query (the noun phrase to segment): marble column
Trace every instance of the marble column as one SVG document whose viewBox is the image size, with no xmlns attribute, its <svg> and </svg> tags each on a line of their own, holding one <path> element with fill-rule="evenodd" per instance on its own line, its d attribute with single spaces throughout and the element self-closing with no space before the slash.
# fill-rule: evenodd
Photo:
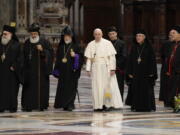
<svg viewBox="0 0 180 135">
<path fill-rule="evenodd" d="M 74 17 L 73 10 L 73 6 L 72 4 L 69 8 L 69 23 L 71 27 L 74 27 L 74 23 L 73 19 Z"/>
<path fill-rule="evenodd" d="M 166 17 L 167 17 L 166 3 L 164 3 L 160 4 L 157 8 L 158 14 L 159 21 L 158 19 L 158 24 L 157 24 L 159 29 L 158 32 L 158 39 L 155 39 L 154 44 L 157 46 L 154 46 L 157 56 L 160 56 L 160 54 L 158 50 L 160 50 L 161 46 L 161 45 L 166 39 L 168 33 L 166 33 L 167 23 Z"/>
<path fill-rule="evenodd" d="M 165 36 L 166 34 L 166 21 L 167 23 L 166 18 L 166 4 L 164 3 L 162 4 L 160 4 L 159 8 L 158 6 L 159 16 L 159 26 L 160 24 L 159 28 L 159 32 L 161 36 Z"/>
<path fill-rule="evenodd" d="M 17 27 L 19 32 L 24 32 L 22 33 L 26 32 L 27 24 L 27 0 L 17 0 L 16 5 L 16 17 Z"/>
<path fill-rule="evenodd" d="M 124 31 L 124 26 L 123 28 L 124 24 L 124 3 L 123 5 L 122 0 L 119 0 L 120 14 L 120 34 L 123 35 Z"/>
<path fill-rule="evenodd" d="M 84 33 L 84 5 L 81 5 L 80 10 L 80 21 L 79 25 L 80 31 L 80 36 L 83 37 Z"/>
<path fill-rule="evenodd" d="M 17 0 L 0 0 L 0 30 L 2 30 L 3 25 L 6 24 L 10 24 L 10 22 L 14 22 L 16 17 L 15 13 L 16 13 L 15 11 L 16 7 L 14 5 L 16 1 Z"/>
<path fill-rule="evenodd" d="M 123 24 L 123 33 L 124 37 L 123 35 L 125 42 L 126 40 L 127 47 L 128 49 L 131 48 L 132 43 L 131 42 L 133 38 L 134 26 L 134 7 L 132 3 L 131 4 L 127 3 L 129 4 L 124 4 Z"/>
<path fill-rule="evenodd" d="M 34 3 L 35 1 L 34 0 L 30 0 L 29 3 L 29 24 L 31 25 L 34 21 L 34 11 L 35 7 Z"/>
<path fill-rule="evenodd" d="M 79 0 L 75 0 L 74 5 L 74 29 L 77 35 L 79 35 Z"/>
</svg>

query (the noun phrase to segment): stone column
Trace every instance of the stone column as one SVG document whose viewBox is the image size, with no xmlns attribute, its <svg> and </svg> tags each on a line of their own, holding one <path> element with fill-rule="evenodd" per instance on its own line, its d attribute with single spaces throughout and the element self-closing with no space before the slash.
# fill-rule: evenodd
<svg viewBox="0 0 180 135">
<path fill-rule="evenodd" d="M 12 11 L 12 4 L 9 3 L 13 1 L 9 0 L 0 0 L 0 29 L 1 31 L 4 24 L 9 24 L 10 22 L 11 20 L 12 22 L 11 18 L 12 14 L 11 9 Z"/>
<path fill-rule="evenodd" d="M 168 34 L 167 32 L 166 34 L 167 23 L 166 16 L 167 18 L 166 14 L 166 10 L 167 12 L 166 7 L 166 3 L 161 3 L 157 8 L 158 16 L 159 20 L 157 22 L 158 24 L 156 25 L 160 25 L 158 27 L 158 37 L 153 40 L 155 40 L 154 42 L 155 46 L 154 46 L 156 53 L 156 57 L 157 55 L 159 59 L 160 58 L 159 55 L 160 57 L 159 51 L 163 42 L 165 41 Z"/>
<path fill-rule="evenodd" d="M 83 37 L 84 33 L 84 5 L 81 5 L 80 10 L 80 21 L 79 25 L 80 31 L 80 36 Z"/>
<path fill-rule="evenodd" d="M 34 0 L 30 0 L 29 3 L 29 24 L 31 25 L 34 21 L 34 11 L 35 7 L 34 9 L 35 5 L 34 3 L 36 2 Z"/>
<path fill-rule="evenodd" d="M 74 5 L 74 29 L 77 35 L 79 35 L 79 0 L 75 0 Z"/>
<path fill-rule="evenodd" d="M 161 36 L 165 36 L 166 34 L 166 4 L 164 3 L 162 4 L 160 4 L 159 8 L 158 6 L 159 16 L 159 26 L 160 24 L 159 28 L 159 32 Z"/>
<path fill-rule="evenodd" d="M 73 9 L 73 5 L 71 5 L 69 9 L 69 23 L 71 27 L 74 27 L 74 23 L 73 18 L 74 18 Z"/>
<path fill-rule="evenodd" d="M 24 32 L 22 33 L 26 32 L 27 24 L 27 0 L 17 0 L 16 5 L 16 20 L 18 31 L 19 32 Z"/>
<path fill-rule="evenodd" d="M 122 24 L 124 39 L 126 42 L 128 49 L 131 48 L 132 43 L 131 42 L 133 37 L 134 27 L 134 8 L 133 3 L 123 3 L 124 5 L 123 9 L 124 7 L 124 9 L 122 13 L 123 15 L 123 20 Z"/>
<path fill-rule="evenodd" d="M 124 24 L 124 3 L 123 5 L 122 0 L 118 0 L 121 2 L 119 2 L 120 6 L 119 4 L 120 8 L 120 34 L 122 34 L 123 36 L 124 32 L 124 26 L 123 28 Z"/>
</svg>

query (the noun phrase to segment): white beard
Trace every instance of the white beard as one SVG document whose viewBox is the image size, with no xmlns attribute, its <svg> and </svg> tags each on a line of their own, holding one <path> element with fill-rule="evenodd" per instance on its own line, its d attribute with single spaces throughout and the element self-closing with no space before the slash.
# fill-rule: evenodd
<svg viewBox="0 0 180 135">
<path fill-rule="evenodd" d="M 71 40 L 63 41 L 67 44 L 70 44 L 72 41 L 73 40 Z"/>
<path fill-rule="evenodd" d="M 33 43 L 38 43 L 40 38 L 38 35 L 36 38 L 34 38 L 30 37 L 30 42 Z"/>
<path fill-rule="evenodd" d="M 11 39 L 11 37 L 6 38 L 2 37 L 1 40 L 1 44 L 3 45 L 7 45 Z"/>
</svg>

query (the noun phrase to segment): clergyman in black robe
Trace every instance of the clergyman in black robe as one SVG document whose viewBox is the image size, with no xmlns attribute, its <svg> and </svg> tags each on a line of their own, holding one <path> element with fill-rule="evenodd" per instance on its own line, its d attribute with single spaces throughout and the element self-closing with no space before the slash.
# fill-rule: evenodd
<svg viewBox="0 0 180 135">
<path fill-rule="evenodd" d="M 153 49 L 147 39 L 147 37 L 144 31 L 143 30 L 139 30 L 136 34 L 136 38 L 133 45 L 130 53 L 129 56 L 127 64 L 127 73 L 130 79 L 130 83 L 131 88 L 130 89 L 130 94 L 129 92 L 131 99 L 131 107 L 132 111 L 154 111 L 156 110 L 155 101 L 154 89 L 155 81 L 157 78 L 157 68 L 155 56 Z"/>
<path fill-rule="evenodd" d="M 0 112 L 3 112 L 7 110 L 11 112 L 16 112 L 18 103 L 17 100 L 17 96 L 19 88 L 20 79 L 20 75 L 18 74 L 20 61 L 20 45 L 17 38 L 15 34 L 15 28 L 7 25 L 4 25 L 2 35 L 0 39 L 1 39 L 0 46 L 0 73 L 1 77 L 0 86 Z"/>
<path fill-rule="evenodd" d="M 174 42 L 172 40 L 171 31 L 169 34 L 169 40 L 168 40 L 165 42 L 163 44 L 160 51 L 161 57 L 161 63 L 162 63 L 160 75 L 160 87 L 159 100 L 164 102 L 164 106 L 167 107 L 171 106 L 170 105 L 169 100 L 168 102 L 169 90 L 168 92 L 169 88 L 168 90 L 169 84 L 169 76 L 167 75 L 168 71 L 167 68 L 168 70 L 168 60 L 171 54 L 173 47 Z"/>
<path fill-rule="evenodd" d="M 122 99 L 123 101 L 124 90 L 124 86 L 125 70 L 126 62 L 127 52 L 125 44 L 125 42 L 119 39 L 118 36 L 118 31 L 116 27 L 113 26 L 108 29 L 108 35 L 113 45 L 116 50 L 117 54 L 116 55 L 116 75 L 118 83 L 118 84 L 120 91 Z"/>
<path fill-rule="evenodd" d="M 57 50 L 56 57 L 56 61 L 53 73 L 54 76 L 58 78 L 58 83 L 55 101 L 54 107 L 57 108 L 62 108 L 67 111 L 71 111 L 76 108 L 75 107 L 74 103 L 76 96 L 77 92 L 77 88 L 78 80 L 80 76 L 80 57 L 81 57 L 80 53 L 80 49 L 75 38 L 74 33 L 69 25 L 63 29 L 60 43 Z"/>
<path fill-rule="evenodd" d="M 172 38 L 174 42 L 173 48 L 170 56 L 168 62 L 168 73 L 170 81 L 169 85 L 171 85 L 167 88 L 169 88 L 169 95 L 168 99 L 171 104 L 171 107 L 175 108 L 175 102 L 174 98 L 180 94 L 180 26 L 173 26 L 171 30 L 172 34 Z M 180 108 L 176 110 L 174 110 L 180 112 Z"/>
<path fill-rule="evenodd" d="M 49 42 L 46 40 L 40 37 L 40 33 L 39 31 L 40 27 L 35 23 L 33 23 L 30 28 L 29 30 L 30 34 L 30 38 L 25 41 L 23 52 L 24 50 L 24 82 L 22 92 L 22 110 L 25 111 L 39 110 L 42 111 L 48 108 L 49 104 L 49 80 L 49 75 L 50 75 L 52 71 L 53 61 L 53 50 Z"/>
</svg>

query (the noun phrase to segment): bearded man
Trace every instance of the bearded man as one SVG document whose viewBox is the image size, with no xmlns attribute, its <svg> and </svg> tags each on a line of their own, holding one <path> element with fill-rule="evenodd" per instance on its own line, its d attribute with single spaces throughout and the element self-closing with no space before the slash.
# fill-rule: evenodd
<svg viewBox="0 0 180 135">
<path fill-rule="evenodd" d="M 15 34 L 15 27 L 12 27 L 8 25 L 4 25 L 1 37 L 0 46 L 0 73 L 1 77 L 0 86 L 0 112 L 9 111 L 12 113 L 17 111 L 17 95 L 19 88 L 19 76 L 17 71 L 19 71 L 18 67 L 20 50 L 20 46 L 17 38 Z"/>
<path fill-rule="evenodd" d="M 33 23 L 29 29 L 30 36 L 28 40 L 25 42 L 23 52 L 24 50 L 24 83 L 22 93 L 22 110 L 25 111 L 39 110 L 42 111 L 48 108 L 49 104 L 49 75 L 51 74 L 53 59 L 53 50 L 49 42 L 41 37 L 40 36 L 40 28 L 38 24 L 37 23 Z"/>
<path fill-rule="evenodd" d="M 56 57 L 56 61 L 54 69 L 53 75 L 58 78 L 58 83 L 55 101 L 54 107 L 57 108 L 62 108 L 66 111 L 73 111 L 75 108 L 75 104 L 74 104 L 76 96 L 77 93 L 78 95 L 77 87 L 78 89 L 78 80 L 80 76 L 80 72 L 82 60 L 82 56 L 80 52 L 80 48 L 76 38 L 75 34 L 73 30 L 70 26 L 67 26 L 63 29 L 60 42 L 57 50 Z"/>
</svg>

